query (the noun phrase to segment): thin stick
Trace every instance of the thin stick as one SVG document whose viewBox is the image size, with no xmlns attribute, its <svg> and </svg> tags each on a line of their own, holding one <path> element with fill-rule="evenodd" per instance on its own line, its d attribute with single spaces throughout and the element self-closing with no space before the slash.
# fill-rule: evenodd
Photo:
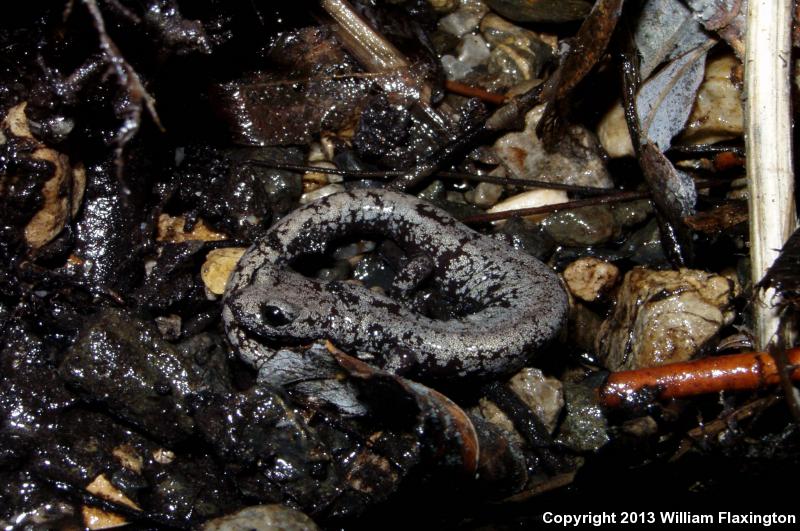
<svg viewBox="0 0 800 531">
<path fill-rule="evenodd" d="M 474 97 L 486 102 L 496 105 L 503 105 L 507 100 L 505 95 L 487 91 L 481 88 L 450 80 L 445 80 L 445 88 L 452 93 L 468 97 Z"/>
<path fill-rule="evenodd" d="M 680 398 L 722 391 L 731 391 L 754 390 L 780 383 L 779 370 L 774 358 L 767 352 L 752 352 L 740 354 L 718 356 L 648 368 L 612 373 L 605 385 L 598 392 L 601 403 L 609 407 L 617 407 L 635 398 L 636 394 L 648 389 L 657 391 L 660 399 Z M 787 359 L 792 366 L 790 377 L 795 381 L 800 380 L 800 348 L 786 351 Z"/>
<path fill-rule="evenodd" d="M 750 0 L 748 4 L 745 67 L 746 170 L 748 175 L 751 271 L 753 285 L 757 285 L 777 257 L 781 248 L 796 226 L 792 162 L 792 128 L 790 112 L 790 32 L 792 20 L 793 0 Z M 778 330 L 780 320 L 778 311 L 774 306 L 775 290 L 767 289 L 756 293 L 753 307 L 756 344 L 759 349 L 765 349 Z"/>
</svg>

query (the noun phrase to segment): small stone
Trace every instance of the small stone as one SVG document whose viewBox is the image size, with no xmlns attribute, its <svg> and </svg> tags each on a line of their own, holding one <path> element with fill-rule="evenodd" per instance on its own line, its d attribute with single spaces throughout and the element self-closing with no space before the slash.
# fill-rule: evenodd
<svg viewBox="0 0 800 531">
<path fill-rule="evenodd" d="M 446 191 L 443 183 L 439 180 L 434 180 L 425 188 L 417 194 L 418 198 L 431 202 L 435 202 L 443 199 Z"/>
<path fill-rule="evenodd" d="M 595 245 L 609 241 L 615 234 L 614 218 L 608 205 L 598 205 L 560 211 L 550 215 L 542 223 L 547 233 L 558 243 L 568 246 L 588 246 Z"/>
<path fill-rule="evenodd" d="M 332 194 L 344 191 L 345 189 L 343 185 L 339 184 L 330 184 L 323 187 L 302 195 L 299 200 L 299 204 L 307 204 Z"/>
<path fill-rule="evenodd" d="M 568 265 L 563 272 L 563 276 L 571 293 L 578 298 L 588 302 L 593 302 L 611 290 L 619 278 L 619 270 L 616 265 L 593 257 L 585 257 L 577 260 Z"/>
<path fill-rule="evenodd" d="M 459 37 L 477 30 L 481 20 L 489 10 L 481 0 L 461 0 L 459 8 L 454 12 L 441 18 L 438 24 L 440 29 Z"/>
<path fill-rule="evenodd" d="M 161 448 L 160 448 L 152 452 L 153 457 L 154 461 L 158 463 L 163 465 L 167 465 L 171 463 L 175 460 L 176 456 L 173 451 Z"/>
<path fill-rule="evenodd" d="M 311 518 L 299 511 L 278 504 L 247 507 L 231 514 L 208 521 L 202 527 L 202 531 L 318 531 L 318 527 Z"/>
<path fill-rule="evenodd" d="M 206 225 L 202 219 L 197 220 L 191 231 L 185 231 L 185 218 L 181 216 L 174 217 L 167 214 L 162 213 L 159 217 L 157 225 L 157 233 L 156 240 L 160 242 L 179 243 L 190 241 L 218 241 L 228 239 L 226 234 L 216 231 Z"/>
<path fill-rule="evenodd" d="M 608 424 L 602 410 L 596 400 L 594 389 L 587 385 L 571 383 L 564 383 L 564 393 L 566 414 L 560 428 L 557 440 L 566 446 L 578 452 L 591 452 L 599 450 L 610 440 L 608 433 Z"/>
<path fill-rule="evenodd" d="M 608 188 L 613 185 L 604 163 L 598 152 L 599 148 L 597 140 L 591 132 L 581 126 L 570 126 L 564 136 L 551 152 L 546 150 L 535 129 L 543 114 L 545 105 L 540 105 L 528 112 L 525 121 L 525 131 L 506 134 L 495 142 L 494 150 L 514 177 L 536 179 L 567 184 Z"/>
<path fill-rule="evenodd" d="M 539 368 L 523 368 L 509 380 L 509 386 L 531 410 L 545 425 L 551 433 L 555 430 L 564 402 L 562 384 L 558 379 L 545 376 Z"/>
<path fill-rule="evenodd" d="M 376 249 L 376 242 L 365 240 L 361 240 L 337 248 L 333 251 L 332 256 L 334 259 L 341 260 L 347 260 L 356 256 L 371 252 Z"/>
<path fill-rule="evenodd" d="M 530 190 L 510 197 L 491 207 L 487 212 L 493 213 L 526 208 L 532 208 L 567 202 L 569 200 L 566 191 L 540 188 Z M 538 221 L 546 217 L 549 214 L 538 214 L 536 215 L 526 216 L 523 218 L 532 221 Z M 495 223 L 502 227 L 503 220 Z"/>
<path fill-rule="evenodd" d="M 503 186 L 492 183 L 482 182 L 475 187 L 475 189 L 465 193 L 466 200 L 471 203 L 480 208 L 488 209 L 495 205 L 501 196 L 504 190 Z"/>
<path fill-rule="evenodd" d="M 684 132 L 680 138 L 681 142 L 696 144 L 708 144 L 740 137 L 743 133 L 743 110 L 741 86 L 741 73 L 742 65 L 733 54 L 726 54 L 709 61 L 706 67 L 704 79 L 698 90 L 694 106 L 688 119 Z"/>
<path fill-rule="evenodd" d="M 462 38 L 461 42 L 457 48 L 458 57 L 446 55 L 441 58 L 442 65 L 448 78 L 452 80 L 459 80 L 464 78 L 477 67 L 485 63 L 489 58 L 491 53 L 488 45 L 480 35 L 468 34 Z"/>
<path fill-rule="evenodd" d="M 655 436 L 658 432 L 658 423 L 650 416 L 646 416 L 628 420 L 623 423 L 622 428 L 623 432 L 637 438 L 645 438 Z"/>
<path fill-rule="evenodd" d="M 615 225 L 621 229 L 629 228 L 640 224 L 646 220 L 653 213 L 653 207 L 649 200 L 642 200 L 620 203 L 612 206 L 612 211 Z"/>
<path fill-rule="evenodd" d="M 546 261 L 551 255 L 555 247 L 555 243 L 549 235 L 547 235 L 541 225 L 522 218 L 511 218 L 503 225 L 499 232 L 495 233 L 494 237 L 510 245 L 516 249 L 536 257 L 541 260 Z"/>
<path fill-rule="evenodd" d="M 489 423 L 502 429 L 506 432 L 515 443 L 519 444 L 523 444 L 523 440 L 521 436 L 516 430 L 510 418 L 493 402 L 484 397 L 480 398 L 477 407 L 472 411 L 482 417 Z"/>
<path fill-rule="evenodd" d="M 662 266 L 668 263 L 661 241 L 661 234 L 657 221 L 653 219 L 645 225 L 631 234 L 622 246 L 620 250 L 621 253 L 629 256 L 631 261 L 636 264 L 650 266 Z"/>
<path fill-rule="evenodd" d="M 481 22 L 480 29 L 482 34 L 492 50 L 488 63 L 488 69 L 489 73 L 499 77 L 499 83 L 503 86 L 511 87 L 523 82 L 532 80 L 538 77 L 542 68 L 552 57 L 552 51 L 550 47 L 539 39 L 535 33 L 516 26 L 493 14 L 487 14 Z"/>
<path fill-rule="evenodd" d="M 620 102 L 616 102 L 608 112 L 603 117 L 598 125 L 597 134 L 599 140 L 609 157 L 614 158 L 628 157 L 634 155 L 634 150 L 624 115 L 624 111 Z"/>
<path fill-rule="evenodd" d="M 435 11 L 441 13 L 448 13 L 456 9 L 459 4 L 459 0 L 427 0 L 429 4 L 433 9 Z"/>
<path fill-rule="evenodd" d="M 445 195 L 445 200 L 448 202 L 462 204 L 467 204 L 467 202 L 464 194 L 460 192 L 454 191 L 447 191 Z"/>
<path fill-rule="evenodd" d="M 180 337 L 182 324 L 181 316 L 174 314 L 163 316 L 158 316 L 153 319 L 159 332 L 163 338 L 171 341 L 176 340 Z"/>
<path fill-rule="evenodd" d="M 201 268 L 201 277 L 207 289 L 212 293 L 216 295 L 223 295 L 227 282 L 236 265 L 246 249 L 242 247 L 231 247 L 229 248 L 214 249 L 207 254 L 206 259 Z"/>
<path fill-rule="evenodd" d="M 580 349 L 587 352 L 594 352 L 596 339 L 603 321 L 601 317 L 581 303 L 571 298 L 568 326 L 566 333 L 570 342 Z"/>
<path fill-rule="evenodd" d="M 687 269 L 659 271 L 638 267 L 627 273 L 619 290 L 614 313 L 603 323 L 596 342 L 596 349 L 609 370 L 617 371 L 643 368 L 689 360 L 714 338 L 722 327 L 731 323 L 735 315 L 732 305 L 735 287 L 731 280 L 723 276 L 704 271 Z"/>
<path fill-rule="evenodd" d="M 306 172 L 303 176 L 303 191 L 305 195 L 332 183 L 339 183 L 343 182 L 343 178 L 339 175 L 326 173 L 323 171 Z M 318 161 L 314 162 L 309 162 L 309 166 L 317 167 L 323 169 L 336 169 L 335 164 L 325 161 Z"/>
</svg>

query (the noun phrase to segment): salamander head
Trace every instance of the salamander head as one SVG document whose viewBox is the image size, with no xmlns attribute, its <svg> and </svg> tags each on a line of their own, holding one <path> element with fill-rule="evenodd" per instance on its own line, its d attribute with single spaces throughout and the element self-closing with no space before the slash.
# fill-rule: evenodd
<svg viewBox="0 0 800 531">
<path fill-rule="evenodd" d="M 300 339 L 308 334 L 309 323 L 314 323 L 319 318 L 308 308 L 314 308 L 314 303 L 301 295 L 308 292 L 295 284 L 288 275 L 282 275 L 268 279 L 256 274 L 254 281 L 231 291 L 226 298 L 225 305 L 230 311 L 235 322 L 246 331 L 267 339 Z M 299 282 L 307 280 L 300 277 Z"/>
</svg>

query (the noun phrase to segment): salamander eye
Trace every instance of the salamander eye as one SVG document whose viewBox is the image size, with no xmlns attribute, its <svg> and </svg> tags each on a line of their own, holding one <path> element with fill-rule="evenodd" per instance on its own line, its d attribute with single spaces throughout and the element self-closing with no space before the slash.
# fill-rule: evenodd
<svg viewBox="0 0 800 531">
<path fill-rule="evenodd" d="M 260 318 L 269 325 L 274 327 L 283 326 L 289 324 L 295 320 L 296 316 L 291 310 L 270 304 L 265 303 L 260 306 Z"/>
</svg>

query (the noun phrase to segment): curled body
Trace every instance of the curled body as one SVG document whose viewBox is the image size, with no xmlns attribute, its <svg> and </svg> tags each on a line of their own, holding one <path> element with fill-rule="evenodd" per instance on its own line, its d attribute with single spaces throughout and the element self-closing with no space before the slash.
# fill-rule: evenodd
<svg viewBox="0 0 800 531">
<path fill-rule="evenodd" d="M 242 359 L 263 370 L 276 356 L 269 343 L 300 342 L 328 339 L 341 348 L 366 359 L 378 367 L 424 381 L 443 381 L 464 378 L 491 378 L 518 370 L 532 353 L 553 338 L 563 324 L 567 313 L 567 296 L 556 274 L 542 262 L 494 239 L 475 232 L 433 205 L 403 193 L 372 189 L 335 193 L 294 211 L 274 225 L 264 238 L 244 253 L 228 283 L 222 311 L 229 339 Z M 304 276 L 290 266 L 304 255 L 323 253 L 330 244 L 342 238 L 361 235 L 388 238 L 406 251 L 410 269 L 424 269 L 424 278 L 451 299 L 461 301 L 475 311 L 457 319 L 439 320 L 426 317 L 392 298 L 357 285 L 341 281 L 325 282 Z M 395 283 L 412 289 L 416 282 L 398 277 Z"/>
</svg>

